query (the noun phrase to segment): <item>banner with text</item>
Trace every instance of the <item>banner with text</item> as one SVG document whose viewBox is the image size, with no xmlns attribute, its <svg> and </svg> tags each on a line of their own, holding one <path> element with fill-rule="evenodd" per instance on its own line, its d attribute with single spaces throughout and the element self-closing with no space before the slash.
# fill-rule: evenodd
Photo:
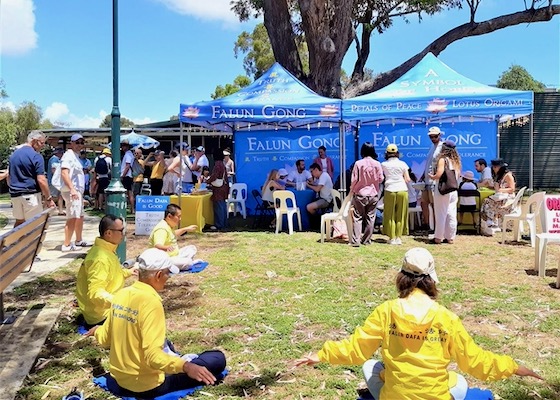
<svg viewBox="0 0 560 400">
<path fill-rule="evenodd" d="M 289 172 L 296 169 L 295 164 L 298 159 L 304 159 L 307 170 L 318 155 L 318 147 L 325 146 L 328 157 L 332 158 L 335 170 L 333 182 L 339 175 L 340 151 L 339 129 L 338 124 L 333 124 L 324 128 L 281 130 L 244 131 L 235 133 L 235 143 L 236 181 L 248 184 L 249 194 L 253 188 L 260 190 L 270 170 L 284 168 Z M 354 160 L 354 143 L 352 130 L 347 126 L 346 137 L 346 160 L 347 168 Z M 250 194 L 247 205 L 252 211 L 255 207 L 255 203 L 253 198 Z"/>
<path fill-rule="evenodd" d="M 170 196 L 137 196 L 136 201 L 135 234 L 139 236 L 142 235 L 150 235 L 153 229 L 164 217 L 165 210 L 168 204 L 170 204 Z"/>
<path fill-rule="evenodd" d="M 397 124 L 397 125 L 364 126 L 360 127 L 359 142 L 360 147 L 366 141 L 372 142 L 379 156 L 379 161 L 384 161 L 384 155 L 387 145 L 396 144 L 401 155 L 401 159 L 407 163 L 419 179 L 423 174 L 427 155 L 432 145 L 427 133 L 429 128 L 424 125 Z M 491 159 L 496 158 L 497 150 L 497 122 L 462 122 L 460 123 L 438 125 L 443 132 L 442 140 L 452 139 L 457 145 L 457 149 L 461 157 L 463 171 L 472 170 L 478 180 L 479 175 L 474 168 L 474 160 L 484 158 L 489 165 Z"/>
</svg>

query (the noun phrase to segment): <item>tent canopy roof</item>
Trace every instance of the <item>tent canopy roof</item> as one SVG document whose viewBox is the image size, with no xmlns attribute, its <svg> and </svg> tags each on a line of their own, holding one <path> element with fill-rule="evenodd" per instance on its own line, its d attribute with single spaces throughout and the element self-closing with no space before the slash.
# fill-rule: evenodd
<svg viewBox="0 0 560 400">
<path fill-rule="evenodd" d="M 233 94 L 220 99 L 190 104 L 180 104 L 179 118 L 181 122 L 190 123 L 225 131 L 231 131 L 271 124 L 282 127 L 294 128 L 317 122 L 338 122 L 341 118 L 341 100 L 328 98 L 318 95 L 298 80 L 279 64 L 275 63 L 272 67 L 250 85 Z"/>
<path fill-rule="evenodd" d="M 496 119 L 503 114 L 524 115 L 531 114 L 533 110 L 533 92 L 507 90 L 485 85 L 463 76 L 449 67 L 429 52 L 418 64 L 393 83 L 375 92 L 343 101 L 343 117 L 345 121 L 377 122 L 381 120 L 413 120 L 425 122 L 443 121 L 458 117 L 482 117 L 482 119 Z"/>
</svg>

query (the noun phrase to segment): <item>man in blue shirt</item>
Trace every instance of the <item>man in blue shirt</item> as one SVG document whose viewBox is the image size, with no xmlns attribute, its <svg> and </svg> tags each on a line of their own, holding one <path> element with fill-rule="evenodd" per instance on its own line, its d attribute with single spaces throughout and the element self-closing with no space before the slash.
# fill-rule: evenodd
<svg viewBox="0 0 560 400">
<path fill-rule="evenodd" d="M 42 193 L 44 200 L 44 207 L 54 207 L 55 205 L 49 190 L 47 179 L 45 175 L 44 160 L 42 156 L 39 152 L 45 144 L 46 140 L 44 133 L 42 131 L 34 130 L 29 133 L 27 139 L 27 143 L 21 146 L 13 152 L 9 159 L 9 190 L 13 206 L 13 214 L 16 220 L 14 226 L 16 227 L 36 215 L 42 212 L 43 208 Z"/>
<path fill-rule="evenodd" d="M 52 181 L 53 175 L 57 168 L 60 164 L 60 160 L 64 151 L 62 147 L 57 147 L 54 151 L 51 157 L 48 162 L 47 169 L 47 178 L 49 186 L 50 193 L 54 200 L 57 201 L 59 215 L 64 215 L 66 214 L 63 207 L 64 203 L 61 194 L 60 196 L 60 191 L 53 186 Z"/>
</svg>

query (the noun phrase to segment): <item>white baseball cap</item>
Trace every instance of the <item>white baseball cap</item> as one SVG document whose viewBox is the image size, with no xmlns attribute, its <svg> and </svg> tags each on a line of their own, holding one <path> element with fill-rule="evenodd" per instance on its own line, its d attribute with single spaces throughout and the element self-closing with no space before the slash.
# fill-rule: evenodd
<svg viewBox="0 0 560 400">
<path fill-rule="evenodd" d="M 280 168 L 278 171 L 279 176 L 286 176 L 288 175 L 288 171 L 284 168 Z"/>
<path fill-rule="evenodd" d="M 179 268 L 172 263 L 171 259 L 167 253 L 159 249 L 151 248 L 144 251 L 137 259 L 138 263 L 138 267 L 143 270 L 154 271 L 163 270 L 168 269 L 172 274 L 176 274 L 180 272 Z"/>
<path fill-rule="evenodd" d="M 403 257 L 402 271 L 415 275 L 429 275 L 435 283 L 439 283 L 435 268 L 435 262 L 433 257 L 429 251 L 424 248 L 417 247 L 411 249 L 406 252 L 404 258 Z"/>
<path fill-rule="evenodd" d="M 73 134 L 71 137 L 71 142 L 75 142 L 81 139 L 83 139 L 83 136 L 80 134 Z"/>
</svg>

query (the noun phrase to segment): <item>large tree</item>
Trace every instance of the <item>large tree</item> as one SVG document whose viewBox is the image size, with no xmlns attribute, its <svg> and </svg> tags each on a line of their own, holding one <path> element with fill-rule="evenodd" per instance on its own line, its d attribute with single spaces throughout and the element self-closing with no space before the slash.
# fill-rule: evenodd
<svg viewBox="0 0 560 400">
<path fill-rule="evenodd" d="M 237 92 L 242 88 L 248 86 L 251 82 L 249 77 L 243 75 L 239 75 L 234 80 L 233 84 L 226 84 L 225 86 L 219 85 L 216 88 L 214 92 L 211 96 L 212 99 L 218 99 L 233 94 Z"/>
<path fill-rule="evenodd" d="M 351 78 L 352 83 L 344 95 L 350 97 L 371 92 L 389 84 L 409 70 L 429 52 L 439 55 L 447 46 L 460 39 L 489 33 L 517 24 L 549 21 L 560 12 L 560 5 L 553 5 L 554 0 L 519 0 L 520 11 L 479 22 L 475 21 L 477 10 L 483 0 L 270 0 L 232 0 L 232 8 L 242 21 L 262 14 L 276 60 L 315 91 L 326 96 L 342 97 L 340 81 L 342 60 L 352 44 L 356 45 L 357 59 Z M 434 14 L 444 9 L 469 7 L 469 21 L 450 30 L 426 46 L 423 50 L 392 70 L 377 75 L 374 80 L 364 80 L 365 66 L 371 52 L 370 38 L 374 32 L 381 33 L 392 26 L 395 18 L 406 18 L 412 15 Z M 309 62 L 309 74 L 304 71 L 297 44 L 301 39 L 307 43 Z"/>
<path fill-rule="evenodd" d="M 100 124 L 99 128 L 111 128 L 112 126 L 112 118 L 110 114 L 108 114 L 103 120 Z M 120 117 L 120 124 L 121 128 L 125 128 L 134 127 L 135 123 L 132 121 L 124 117 Z"/>
<path fill-rule="evenodd" d="M 542 82 L 535 80 L 531 74 L 524 68 L 518 65 L 512 65 L 509 69 L 502 74 L 499 78 L 496 86 L 500 88 L 514 90 L 527 90 L 537 92 L 542 92 L 547 88 Z"/>
</svg>

